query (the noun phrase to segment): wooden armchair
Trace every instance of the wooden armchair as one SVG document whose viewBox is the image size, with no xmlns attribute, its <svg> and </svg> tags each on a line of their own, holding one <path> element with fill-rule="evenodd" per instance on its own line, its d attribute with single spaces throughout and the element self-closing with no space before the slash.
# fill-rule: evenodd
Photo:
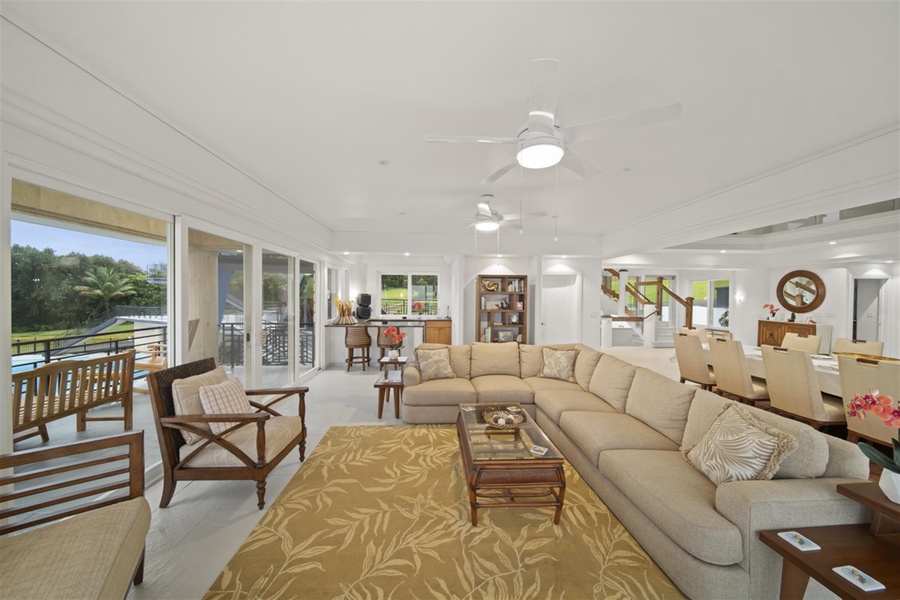
<svg viewBox="0 0 900 600">
<path fill-rule="evenodd" d="M 174 381 L 214 371 L 217 365 L 212 357 L 162 370 L 148 375 L 151 401 L 163 464 L 164 484 L 160 507 L 166 508 L 173 497 L 177 482 L 183 480 L 251 480 L 256 482 L 259 510 L 265 506 L 266 477 L 290 452 L 295 446 L 299 446 L 300 461 L 304 461 L 307 431 L 305 420 L 305 397 L 308 387 L 250 390 L 245 391 L 248 396 L 275 396 L 267 403 L 249 402 L 258 411 L 247 414 L 176 414 L 172 385 Z M 284 416 L 272 409 L 271 405 L 293 395 L 298 395 L 298 416 Z M 199 425 L 214 422 L 236 423 L 221 433 L 215 434 Z M 186 442 L 183 431 L 202 439 L 192 444 Z"/>
</svg>

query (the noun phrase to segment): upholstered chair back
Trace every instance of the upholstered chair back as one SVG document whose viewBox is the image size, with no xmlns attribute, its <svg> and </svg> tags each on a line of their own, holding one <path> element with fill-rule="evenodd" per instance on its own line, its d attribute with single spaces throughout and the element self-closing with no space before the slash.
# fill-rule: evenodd
<svg viewBox="0 0 900 600">
<path fill-rule="evenodd" d="M 718 390 L 751 401 L 768 399 L 768 395 L 764 385 L 753 383 L 741 342 L 717 338 L 710 341 L 710 352 Z"/>
<path fill-rule="evenodd" d="M 763 346 L 761 350 L 766 374 L 766 381 L 772 408 L 808 420 L 826 423 L 843 421 L 842 406 L 838 403 L 826 405 L 821 392 L 810 355 L 805 351 Z"/>
<path fill-rule="evenodd" d="M 352 348 L 369 347 L 371 344 L 371 336 L 368 334 L 367 327 L 361 326 L 351 326 L 345 328 L 345 346 L 348 348 Z"/>
<path fill-rule="evenodd" d="M 863 395 L 875 390 L 881 395 L 890 396 L 893 400 L 893 407 L 897 409 L 900 398 L 900 362 L 843 356 L 838 356 L 841 387 L 845 411 L 849 411 L 848 405 L 857 394 Z M 868 414 L 863 419 L 847 416 L 848 431 L 857 436 L 891 446 L 891 441 L 896 433 L 896 428 L 885 426 L 881 419 L 874 415 Z"/>
<path fill-rule="evenodd" d="M 801 350 L 810 354 L 818 354 L 821 342 L 821 336 L 817 335 L 810 335 L 806 337 L 802 337 L 796 333 L 789 332 L 785 334 L 781 347 L 793 350 Z"/>
<path fill-rule="evenodd" d="M 852 340 L 848 338 L 836 338 L 832 351 L 834 353 L 838 352 L 869 355 L 874 356 L 880 356 L 883 352 L 884 343 L 880 341 Z"/>
<path fill-rule="evenodd" d="M 695 336 L 699 337 L 702 345 L 708 343 L 708 339 L 707 330 L 702 327 L 682 327 L 679 332 L 688 335 Z"/>
<path fill-rule="evenodd" d="M 716 379 L 711 373 L 704 355 L 703 350 L 699 336 L 682 333 L 674 333 L 673 335 L 677 362 L 682 380 L 686 380 L 701 384 L 704 387 L 710 387 L 716 384 Z"/>
</svg>

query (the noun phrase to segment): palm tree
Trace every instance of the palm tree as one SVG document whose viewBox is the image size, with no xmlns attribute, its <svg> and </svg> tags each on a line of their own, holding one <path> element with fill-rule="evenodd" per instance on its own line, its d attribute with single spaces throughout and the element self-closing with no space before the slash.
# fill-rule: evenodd
<svg viewBox="0 0 900 600">
<path fill-rule="evenodd" d="M 74 286 L 74 290 L 83 295 L 102 298 L 105 313 L 109 311 L 110 299 L 133 295 L 137 293 L 126 276 L 120 273 L 114 268 L 101 266 L 87 272 L 84 279 L 85 285 Z"/>
</svg>

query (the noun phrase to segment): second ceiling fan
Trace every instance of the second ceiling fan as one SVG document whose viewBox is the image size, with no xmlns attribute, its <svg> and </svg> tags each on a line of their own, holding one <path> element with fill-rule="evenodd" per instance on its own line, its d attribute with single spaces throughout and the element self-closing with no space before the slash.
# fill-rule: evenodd
<svg viewBox="0 0 900 600">
<path fill-rule="evenodd" d="M 558 60 L 553 59 L 537 59 L 531 62 L 531 92 L 529 96 L 528 119 L 519 129 L 515 137 L 463 136 L 449 136 L 427 135 L 424 141 L 435 143 L 517 144 L 517 153 L 507 163 L 486 178 L 482 183 L 487 184 L 495 182 L 517 165 L 533 169 L 546 168 L 558 164 L 585 178 L 590 178 L 600 173 L 598 168 L 578 157 L 569 145 L 579 142 L 618 132 L 672 120 L 679 118 L 684 110 L 681 103 L 652 108 L 561 128 L 556 121 L 557 77 Z"/>
</svg>

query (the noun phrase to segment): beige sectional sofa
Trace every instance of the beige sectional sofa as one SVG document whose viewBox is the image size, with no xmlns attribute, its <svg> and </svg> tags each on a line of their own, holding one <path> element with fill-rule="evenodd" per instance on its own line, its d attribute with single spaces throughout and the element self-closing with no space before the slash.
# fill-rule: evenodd
<svg viewBox="0 0 900 600">
<path fill-rule="evenodd" d="M 692 599 L 778 598 L 782 559 L 757 540 L 759 530 L 867 522 L 872 516 L 866 508 L 834 491 L 838 483 L 862 480 L 868 477 L 868 461 L 856 446 L 780 416 L 740 404 L 753 420 L 794 437 L 797 447 L 783 459 L 771 480 L 731 481 L 717 485 L 682 455 L 697 444 L 732 401 L 633 365 L 579 344 L 552 346 L 556 349 L 578 349 L 573 382 L 540 377 L 542 349 L 539 345 L 479 344 L 448 347 L 455 378 L 423 381 L 415 362 L 404 372 L 403 419 L 410 423 L 455 423 L 460 403 L 520 402 L 583 477 L 679 588 Z M 806 598 L 834 597 L 815 582 L 810 583 Z M 428 344 L 425 350 L 442 347 Z"/>
</svg>

